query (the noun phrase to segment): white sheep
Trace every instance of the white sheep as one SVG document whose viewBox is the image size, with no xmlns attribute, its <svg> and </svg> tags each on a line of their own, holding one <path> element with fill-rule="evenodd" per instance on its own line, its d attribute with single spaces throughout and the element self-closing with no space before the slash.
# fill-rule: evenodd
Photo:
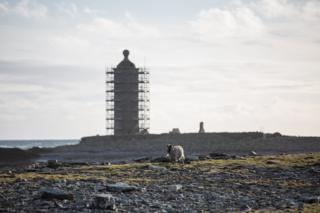
<svg viewBox="0 0 320 213">
<path fill-rule="evenodd" d="M 184 151 L 183 147 L 180 145 L 174 145 L 168 144 L 167 146 L 167 150 L 169 159 L 173 162 L 180 162 L 184 163 L 185 158 Z"/>
</svg>

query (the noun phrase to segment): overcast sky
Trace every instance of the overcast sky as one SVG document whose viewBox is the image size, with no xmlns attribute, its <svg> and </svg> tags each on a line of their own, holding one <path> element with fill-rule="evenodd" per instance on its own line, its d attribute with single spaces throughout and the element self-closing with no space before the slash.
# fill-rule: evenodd
<svg viewBox="0 0 320 213">
<path fill-rule="evenodd" d="M 196 132 L 200 121 L 204 121 L 206 131 L 214 132 L 225 131 L 251 131 L 278 132 L 291 135 L 320 135 L 320 1 L 316 0 L 305 1 L 273 0 L 256 1 L 238 0 L 233 1 L 217 0 L 137 0 L 133 1 L 107 0 L 94 1 L 86 0 L 69 1 L 65 0 L 48 1 L 42 0 L 0 0 L 0 139 L 69 138 L 78 138 L 89 135 L 105 134 L 105 66 L 116 66 L 122 59 L 122 49 L 130 49 L 130 58 L 138 67 L 145 66 L 149 68 L 151 73 L 151 133 L 167 132 L 174 127 L 180 128 L 181 132 Z"/>
</svg>

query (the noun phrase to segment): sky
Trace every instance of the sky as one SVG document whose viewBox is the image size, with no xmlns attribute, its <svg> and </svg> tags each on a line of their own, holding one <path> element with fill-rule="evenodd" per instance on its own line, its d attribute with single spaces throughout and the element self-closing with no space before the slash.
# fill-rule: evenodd
<svg viewBox="0 0 320 213">
<path fill-rule="evenodd" d="M 0 139 L 66 139 L 106 133 L 105 128 L 105 68 L 117 65 L 123 58 L 122 51 L 128 48 L 130 52 L 129 59 L 139 67 L 146 66 L 150 71 L 150 133 L 163 133 L 178 127 L 181 132 L 197 132 L 201 120 L 207 132 L 230 132 L 251 131 L 278 132 L 289 135 L 308 136 L 320 136 L 320 1 L 316 0 L 171 0 L 76 0 L 0 0 Z"/>
</svg>

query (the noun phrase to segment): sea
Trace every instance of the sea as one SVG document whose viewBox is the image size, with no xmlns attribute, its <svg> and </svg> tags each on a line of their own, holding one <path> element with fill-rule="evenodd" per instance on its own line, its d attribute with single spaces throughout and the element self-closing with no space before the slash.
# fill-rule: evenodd
<svg viewBox="0 0 320 213">
<path fill-rule="evenodd" d="M 0 140 L 0 148 L 19 148 L 24 150 L 29 149 L 34 147 L 45 148 L 49 148 L 66 145 L 71 145 L 78 144 L 79 142 L 79 140 L 75 139 L 69 139 L 67 140 Z"/>
</svg>

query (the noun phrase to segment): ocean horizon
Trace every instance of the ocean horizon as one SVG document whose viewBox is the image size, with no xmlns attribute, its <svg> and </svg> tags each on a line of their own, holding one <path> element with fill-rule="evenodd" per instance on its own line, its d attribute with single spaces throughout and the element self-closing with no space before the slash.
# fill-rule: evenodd
<svg viewBox="0 0 320 213">
<path fill-rule="evenodd" d="M 35 147 L 44 148 L 51 148 L 59 146 L 67 145 L 71 145 L 78 144 L 80 140 L 78 139 L 31 139 L 24 139 L 26 140 L 21 139 L 19 140 L 0 140 L 0 148 L 17 148 L 25 150 L 28 149 Z"/>
</svg>

